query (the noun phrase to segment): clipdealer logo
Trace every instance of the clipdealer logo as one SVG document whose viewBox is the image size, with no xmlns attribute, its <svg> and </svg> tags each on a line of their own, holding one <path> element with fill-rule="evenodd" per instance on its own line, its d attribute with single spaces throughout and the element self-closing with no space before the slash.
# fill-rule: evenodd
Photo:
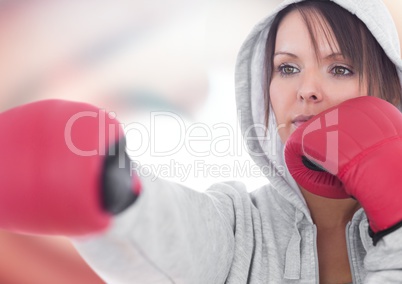
<svg viewBox="0 0 402 284">
<path fill-rule="evenodd" d="M 64 131 L 64 137 L 66 144 L 70 151 L 77 155 L 84 156 L 107 155 L 106 141 L 113 142 L 118 132 L 122 130 L 126 137 L 135 134 L 133 141 L 137 148 L 133 149 L 133 145 L 127 145 L 126 149 L 129 156 L 133 158 L 142 156 L 143 154 L 148 153 L 154 157 L 163 157 L 172 156 L 182 150 L 195 157 L 202 157 L 213 156 L 217 157 L 240 156 L 246 151 L 253 156 L 265 156 L 269 153 L 274 156 L 281 150 L 276 148 L 280 146 L 274 141 L 269 142 L 269 135 L 265 136 L 258 136 L 255 130 L 260 130 L 267 132 L 263 124 L 254 124 L 250 126 L 244 131 L 245 135 L 243 138 L 240 134 L 238 127 L 231 124 L 222 122 L 209 125 L 199 122 L 193 123 L 187 125 L 182 117 L 172 112 L 150 112 L 150 123 L 149 127 L 139 122 L 131 122 L 127 124 L 121 123 L 108 123 L 112 120 L 116 119 L 116 113 L 100 110 L 98 111 L 85 111 L 79 112 L 70 117 L 66 124 Z M 98 131 L 97 137 L 98 143 L 97 148 L 83 150 L 72 140 L 72 133 L 76 123 L 83 119 L 89 119 L 97 119 L 97 123 L 92 123 L 93 126 L 97 125 Z M 259 141 L 263 144 L 268 141 L 271 148 L 262 150 L 255 149 L 254 145 Z M 169 149 L 165 147 L 156 147 L 166 144 L 167 137 L 171 140 L 176 139 Z M 165 137 L 156 132 L 164 130 Z M 163 121 L 170 121 L 168 125 L 164 124 Z"/>
<path fill-rule="evenodd" d="M 120 123 L 115 120 L 112 124 L 110 121 L 116 119 L 116 113 L 99 110 L 97 111 L 83 111 L 75 114 L 67 121 L 64 131 L 65 143 L 72 153 L 80 156 L 113 155 L 107 147 L 106 141 L 114 141 L 118 131 L 123 131 L 126 137 L 132 137 L 133 143 L 127 143 L 125 151 L 131 160 L 130 169 L 136 171 L 141 171 L 141 175 L 153 175 L 163 177 L 176 177 L 183 181 L 190 176 L 231 178 L 232 177 L 261 177 L 269 175 L 284 175 L 286 167 L 273 163 L 263 166 L 258 166 L 251 162 L 237 158 L 246 152 L 253 156 L 266 156 L 265 152 L 248 146 L 256 145 L 258 139 L 262 144 L 268 141 L 270 136 L 259 136 L 255 133 L 263 133 L 267 131 L 262 124 L 251 125 L 245 132 L 245 138 L 241 135 L 238 127 L 228 123 L 221 122 L 210 125 L 203 123 L 193 123 L 189 124 L 180 116 L 171 112 L 150 112 L 149 125 L 138 122 Z M 72 138 L 72 133 L 78 124 L 86 119 L 91 121 L 91 125 L 99 130 L 99 137 L 94 138 L 99 142 L 91 149 L 81 149 L 79 141 Z M 164 164 L 148 162 L 141 159 L 144 155 L 149 157 L 164 158 Z M 181 163 L 175 160 L 175 155 L 184 153 L 189 157 L 185 162 Z M 119 167 L 126 167 L 124 155 L 119 155 Z M 221 159 L 222 163 L 213 161 L 209 163 L 211 157 L 223 158 L 229 157 L 225 160 Z M 267 149 L 274 155 L 280 151 L 273 149 Z M 280 146 L 274 142 L 267 144 L 273 147 Z M 175 140 L 166 148 L 167 140 Z M 162 143 L 165 147 L 158 148 Z"/>
</svg>

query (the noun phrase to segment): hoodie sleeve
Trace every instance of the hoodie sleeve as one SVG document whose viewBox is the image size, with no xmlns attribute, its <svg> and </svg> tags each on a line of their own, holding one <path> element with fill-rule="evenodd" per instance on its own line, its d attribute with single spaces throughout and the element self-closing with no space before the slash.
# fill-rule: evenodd
<svg viewBox="0 0 402 284">
<path fill-rule="evenodd" d="M 74 240 L 74 244 L 82 256 L 103 279 L 111 283 L 224 283 L 227 277 L 234 258 L 235 238 L 235 203 L 240 208 L 247 198 L 248 194 L 242 183 L 224 183 L 213 186 L 204 193 L 198 192 L 164 180 L 148 178 L 141 178 L 143 190 L 140 196 L 133 205 L 114 219 L 111 227 L 103 234 L 85 239 Z M 236 187 L 243 187 L 240 194 Z"/>
<path fill-rule="evenodd" d="M 365 259 L 365 266 L 368 271 L 366 279 L 364 283 L 372 284 L 383 283 L 401 283 L 402 277 L 402 228 L 399 229 L 385 236 L 374 246 L 369 250 Z"/>
</svg>

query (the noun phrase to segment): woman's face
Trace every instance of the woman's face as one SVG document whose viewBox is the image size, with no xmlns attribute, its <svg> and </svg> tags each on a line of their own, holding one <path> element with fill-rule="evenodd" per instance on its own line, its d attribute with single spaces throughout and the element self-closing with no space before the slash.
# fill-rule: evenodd
<svg viewBox="0 0 402 284">
<path fill-rule="evenodd" d="M 337 44 L 328 42 L 333 36 L 328 37 L 320 27 L 316 29 L 315 36 L 318 48 L 318 54 L 316 54 L 308 29 L 302 17 L 298 11 L 293 11 L 284 17 L 278 28 L 273 63 L 273 70 L 270 88 L 270 96 L 272 107 L 276 117 L 279 136 L 284 144 L 295 129 L 313 116 L 348 99 L 366 94 L 364 86 L 360 87 L 359 76 L 350 60 L 344 58 L 340 52 Z"/>
</svg>

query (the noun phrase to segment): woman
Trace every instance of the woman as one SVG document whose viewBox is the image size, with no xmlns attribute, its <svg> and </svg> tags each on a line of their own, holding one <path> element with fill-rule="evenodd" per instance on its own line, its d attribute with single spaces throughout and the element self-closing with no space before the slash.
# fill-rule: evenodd
<svg viewBox="0 0 402 284">
<path fill-rule="evenodd" d="M 269 156 L 269 160 L 283 166 L 281 146 L 271 146 L 285 144 L 290 135 L 298 126 L 315 115 L 348 99 L 364 95 L 377 96 L 399 106 L 402 93 L 397 71 L 395 66 L 363 23 L 344 9 L 330 1 L 305 1 L 285 7 L 273 19 L 266 42 L 258 37 L 264 37 L 263 31 L 269 20 L 265 20 L 257 30 L 259 34 L 252 34 L 241 51 L 237 75 L 238 84 L 238 102 L 243 116 L 248 114 L 251 103 L 252 122 L 264 123 L 268 125 L 269 138 L 266 143 L 261 143 L 261 149 Z M 293 180 L 288 176 L 284 179 L 290 184 L 297 195 L 305 201 L 313 221 L 317 229 L 317 246 L 320 280 L 324 283 L 350 283 L 354 272 L 357 283 L 362 278 L 363 262 L 354 266 L 348 259 L 347 244 L 356 240 L 346 240 L 345 229 L 360 206 L 358 202 L 352 199 L 335 199 L 323 198 L 295 185 Z M 281 178 L 271 177 L 270 181 L 286 194 L 291 195 L 285 189 L 290 187 L 283 184 Z M 265 85 L 251 84 L 244 80 L 261 76 L 263 70 L 265 75 Z M 251 99 L 244 97 L 244 88 L 251 88 Z M 260 165 L 266 164 L 265 157 L 254 157 Z M 390 54 L 395 62 L 401 66 L 398 54 Z M 261 59 L 263 53 L 258 50 L 265 48 L 265 62 Z M 383 40 L 382 44 L 390 50 L 389 43 Z M 247 69 L 250 64 L 250 51 L 254 53 L 251 57 L 252 68 Z M 245 129 L 250 122 L 246 120 L 242 125 Z M 378 24 L 380 17 L 369 24 Z M 246 45 L 255 40 L 253 48 Z M 348 7 L 347 1 L 339 1 Z M 380 31 L 376 28 L 377 37 Z M 264 67 L 258 62 L 264 62 Z"/>
<path fill-rule="evenodd" d="M 41 131 L 40 142 L 35 144 L 35 152 L 47 151 L 41 159 L 41 176 L 51 178 L 35 179 L 35 184 L 20 186 L 17 190 L 38 190 L 39 194 L 13 200 L 9 207 L 12 191 L 0 190 L 1 208 L 7 208 L 7 217 L 0 218 L 0 227 L 39 233 L 74 235 L 96 234 L 88 238 L 74 238 L 75 245 L 86 260 L 108 283 L 300 283 L 368 283 L 395 282 L 402 279 L 402 244 L 396 240 L 400 239 L 402 231 L 391 222 L 386 234 L 375 247 L 368 233 L 368 222 L 363 209 L 370 207 L 365 203 L 360 209 L 361 194 L 352 199 L 347 191 L 342 194 L 343 199 L 326 198 L 309 192 L 314 188 L 301 188 L 284 168 L 283 147 L 301 125 L 307 125 L 313 116 L 319 117 L 322 112 L 362 95 L 378 96 L 396 104 L 400 103 L 401 89 L 398 77 L 402 75 L 396 31 L 384 6 L 378 0 L 364 1 L 341 0 L 333 1 L 301 1 L 286 1 L 272 14 L 255 27 L 240 51 L 236 75 L 236 89 L 243 133 L 251 155 L 263 171 L 268 169 L 269 184 L 249 194 L 242 184 L 235 182 L 219 183 L 201 193 L 158 179 L 134 176 L 131 183 L 126 171 L 120 171 L 115 156 L 76 157 L 67 151 L 60 137 L 65 137 L 65 123 L 72 127 L 70 118 L 72 113 L 91 108 L 73 103 L 43 102 L 12 110 L 0 117 L 0 129 L 7 130 L 1 123 L 11 117 L 18 123 L 26 113 L 31 114 L 30 129 L 40 126 L 49 119 L 46 112 L 53 116 L 51 131 Z M 85 124 L 73 123 L 81 132 L 69 142 L 85 141 L 86 149 L 92 149 L 99 142 L 100 130 L 88 118 Z M 19 136 L 8 130 L 10 138 L 3 138 L 2 157 L 18 155 L 12 146 Z M 0 169 L 3 182 L 11 187 L 17 181 L 8 177 L 18 170 L 2 163 Z M 115 150 L 113 143 L 122 140 L 121 135 L 109 136 L 102 132 L 109 154 Z M 46 165 L 55 165 L 55 158 L 62 161 L 59 175 L 51 170 L 46 174 Z M 38 213 L 34 222 L 18 212 L 32 208 Z M 105 129 L 111 131 L 116 125 L 112 118 L 103 117 Z M 96 206 L 100 189 L 108 215 Z M 37 156 L 25 152 L 23 161 L 38 161 Z M 32 169 L 24 164 L 19 174 L 31 173 Z M 394 191 L 396 201 L 402 196 Z M 363 24 L 349 12 L 364 20 Z"/>
</svg>

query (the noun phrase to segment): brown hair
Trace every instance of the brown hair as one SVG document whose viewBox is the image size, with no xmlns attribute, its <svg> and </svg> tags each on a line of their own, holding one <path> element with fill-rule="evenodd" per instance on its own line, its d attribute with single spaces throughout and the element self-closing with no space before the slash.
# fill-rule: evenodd
<svg viewBox="0 0 402 284">
<path fill-rule="evenodd" d="M 307 0 L 302 2 L 291 4 L 277 14 L 272 23 L 266 42 L 264 68 L 265 80 L 264 91 L 266 111 L 265 123 L 268 126 L 270 99 L 269 88 L 271 81 L 273 70 L 273 60 L 275 49 L 276 38 L 279 25 L 284 17 L 292 11 L 296 10 L 299 11 L 307 26 L 317 57 L 319 56 L 317 43 L 315 37 L 317 29 L 321 29 L 324 33 L 331 47 L 334 48 L 335 43 L 338 43 L 339 48 L 344 57 L 349 58 L 359 74 L 360 82 L 367 82 L 368 86 L 368 95 L 380 97 L 396 106 L 400 106 L 402 99 L 402 90 L 395 65 L 393 64 L 379 44 L 365 25 L 361 20 L 340 6 L 330 1 L 322 0 Z"/>
</svg>

